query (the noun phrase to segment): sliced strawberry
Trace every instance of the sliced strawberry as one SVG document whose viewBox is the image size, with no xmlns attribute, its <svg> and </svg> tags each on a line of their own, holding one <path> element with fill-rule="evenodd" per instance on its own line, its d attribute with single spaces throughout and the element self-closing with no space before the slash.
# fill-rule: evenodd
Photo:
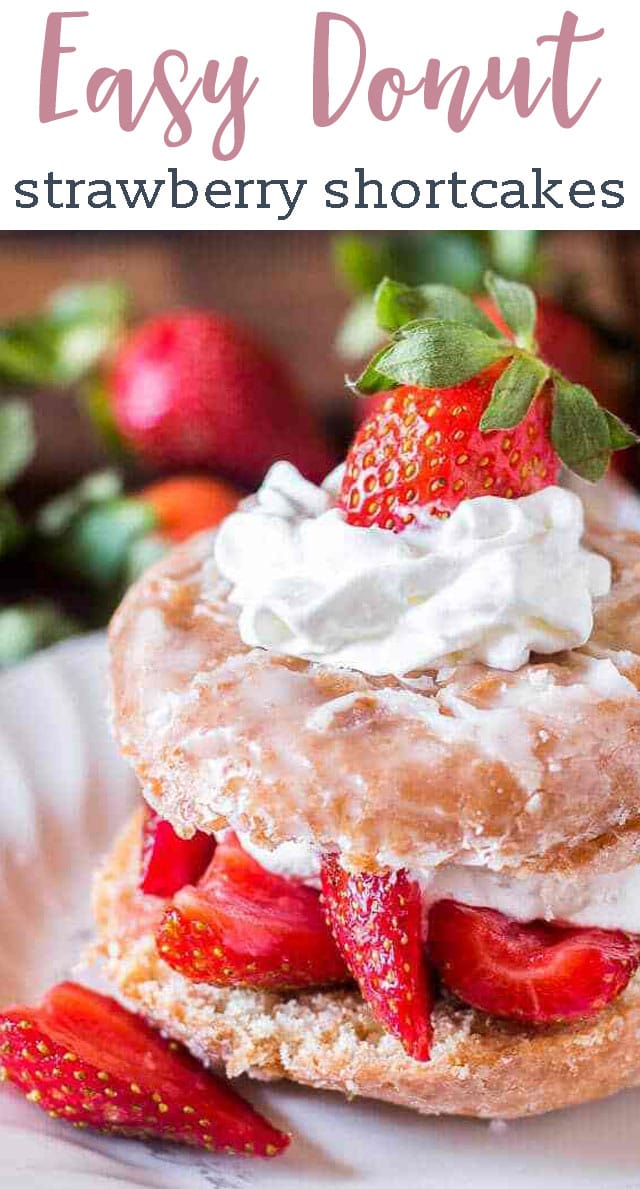
<svg viewBox="0 0 640 1189">
<path fill-rule="evenodd" d="M 432 1037 L 431 1015 L 433 996 L 425 963 L 421 933 L 421 900 L 419 888 L 403 870 L 386 874 L 347 873 L 335 856 L 326 856 L 323 862 L 322 877 L 323 896 L 329 925 L 348 966 L 375 1016 L 385 1028 L 399 1039 L 410 1056 L 422 1062 L 429 1059 Z"/>
<path fill-rule="evenodd" d="M 261 1117 L 225 1083 L 205 1070 L 186 1050 L 162 1036 L 110 998 L 68 981 L 51 988 L 39 1007 L 14 1007 L 0 1014 L 0 1059 L 6 1077 L 43 1109 L 80 1127 L 86 1126 L 129 1137 L 159 1138 L 210 1150 L 270 1156 L 280 1153 L 290 1140 Z"/>
<path fill-rule="evenodd" d="M 142 843 L 142 864 L 140 887 L 144 893 L 168 898 L 185 885 L 197 882 L 211 861 L 216 845 L 214 836 L 198 831 L 189 839 L 181 839 L 169 823 L 146 806 Z"/>
<path fill-rule="evenodd" d="M 588 1016 L 599 1011 L 621 993 L 637 969 L 640 958 L 640 940 L 618 931 L 553 925 L 543 922 L 522 924 L 490 909 L 468 907 L 453 901 L 439 901 L 430 909 L 428 928 L 428 951 L 445 984 L 466 1003 L 492 1014 L 538 1024 L 567 1021 Z"/>
<path fill-rule="evenodd" d="M 165 914 L 157 935 L 157 946 L 162 957 L 173 967 L 194 981 L 277 989 L 289 989 L 347 982 L 349 976 L 326 924 L 318 892 L 298 882 L 268 872 L 244 851 L 235 837 L 231 836 L 218 846 L 208 871 L 197 887 L 185 887 L 175 897 L 172 905 Z"/>
</svg>

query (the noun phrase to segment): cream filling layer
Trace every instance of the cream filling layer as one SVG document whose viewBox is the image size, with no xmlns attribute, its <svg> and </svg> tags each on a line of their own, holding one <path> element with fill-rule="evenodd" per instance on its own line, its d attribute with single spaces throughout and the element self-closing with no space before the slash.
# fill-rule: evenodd
<svg viewBox="0 0 640 1189">
<path fill-rule="evenodd" d="M 426 906 L 440 899 L 452 899 L 470 906 L 491 908 L 519 921 L 545 920 L 611 929 L 640 934 L 640 863 L 613 873 L 569 878 L 550 874 L 515 877 L 483 868 L 454 864 L 444 864 L 440 866 L 413 871 L 412 876 L 421 886 Z M 320 887 L 320 857 L 307 842 L 286 842 L 272 850 L 254 846 L 246 836 L 240 835 L 241 844 L 267 870 Z"/>
</svg>

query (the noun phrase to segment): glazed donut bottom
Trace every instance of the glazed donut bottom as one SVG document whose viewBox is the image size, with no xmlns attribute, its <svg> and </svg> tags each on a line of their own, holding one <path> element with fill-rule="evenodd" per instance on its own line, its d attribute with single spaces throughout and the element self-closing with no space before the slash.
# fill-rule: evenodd
<svg viewBox="0 0 640 1189">
<path fill-rule="evenodd" d="M 382 1030 L 357 992 L 350 990 L 281 994 L 192 983 L 166 965 L 155 950 L 154 932 L 162 902 L 142 895 L 138 888 L 141 815 L 137 812 L 122 832 L 96 880 L 94 901 L 100 953 L 108 976 L 127 1004 L 210 1065 L 224 1068 L 230 1077 L 245 1074 L 263 1080 L 285 1078 L 302 1084 L 397 1103 L 427 1114 L 452 1114 L 493 1118 L 516 1118 L 604 1097 L 640 1083 L 640 974 L 635 977 L 620 997 L 593 1019 L 566 1025 L 533 1028 L 488 1017 L 445 996 L 439 1000 L 434 1013 L 435 1041 L 431 1060 L 426 1065 L 410 1059 L 397 1041 Z"/>
</svg>

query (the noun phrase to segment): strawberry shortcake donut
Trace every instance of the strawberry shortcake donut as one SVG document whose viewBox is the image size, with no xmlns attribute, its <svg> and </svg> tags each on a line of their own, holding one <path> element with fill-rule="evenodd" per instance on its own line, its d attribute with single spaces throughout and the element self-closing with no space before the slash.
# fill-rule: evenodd
<svg viewBox="0 0 640 1189">
<path fill-rule="evenodd" d="M 129 1005 L 209 1062 L 261 1078 L 278 1077 L 393 1101 L 422 1111 L 510 1117 L 549 1110 L 640 1084 L 640 640 L 640 538 L 597 517 L 585 522 L 582 498 L 560 480 L 560 464 L 593 483 L 604 473 L 611 450 L 633 444 L 632 432 L 534 354 L 535 303 L 526 288 L 489 277 L 496 322 L 455 291 L 384 284 L 377 297 L 379 318 L 395 335 L 361 375 L 361 391 L 385 393 L 362 424 L 344 466 L 317 488 L 286 462 L 274 465 L 259 491 L 214 532 L 199 535 L 165 558 L 128 593 L 111 626 L 113 723 L 118 744 L 136 771 L 146 803 L 124 831 L 96 881 L 96 917 L 108 973 Z"/>
</svg>

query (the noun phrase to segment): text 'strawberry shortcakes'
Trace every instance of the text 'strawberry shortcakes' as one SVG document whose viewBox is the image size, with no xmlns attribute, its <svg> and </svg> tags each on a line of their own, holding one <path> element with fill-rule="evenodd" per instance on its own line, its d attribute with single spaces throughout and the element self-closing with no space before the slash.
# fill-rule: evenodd
<svg viewBox="0 0 640 1189">
<path fill-rule="evenodd" d="M 171 877 L 150 909 L 140 815 L 126 829 L 96 883 L 96 913 L 108 970 L 125 1000 L 187 1046 L 233 1073 L 279 1077 L 394 1101 L 428 1112 L 517 1117 L 600 1096 L 640 1081 L 640 829 L 638 811 L 640 752 L 640 541 L 585 518 L 582 500 L 562 477 L 568 470 L 593 483 L 604 475 L 612 452 L 636 442 L 631 430 L 535 353 L 536 305 L 530 289 L 489 275 L 493 315 L 448 287 L 382 283 L 375 298 L 380 325 L 392 335 L 354 384 L 362 393 L 386 393 L 359 429 L 343 468 L 315 487 L 286 462 L 273 467 L 259 491 L 210 534 L 199 535 L 166 558 L 127 595 L 110 629 L 115 734 L 158 818 L 168 823 L 166 862 L 156 827 L 156 870 Z"/>
</svg>

